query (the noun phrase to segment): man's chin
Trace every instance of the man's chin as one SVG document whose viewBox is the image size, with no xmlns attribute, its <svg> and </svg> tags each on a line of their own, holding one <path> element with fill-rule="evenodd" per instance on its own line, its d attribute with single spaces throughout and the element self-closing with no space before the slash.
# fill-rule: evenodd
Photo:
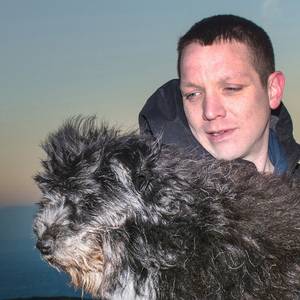
<svg viewBox="0 0 300 300">
<path fill-rule="evenodd" d="M 220 160 L 224 160 L 229 161 L 234 160 L 242 157 L 241 153 L 235 153 L 235 152 L 231 150 L 232 151 L 226 151 L 225 152 L 223 148 L 222 150 L 224 151 L 213 151 L 215 152 L 211 153 L 216 159 Z"/>
</svg>

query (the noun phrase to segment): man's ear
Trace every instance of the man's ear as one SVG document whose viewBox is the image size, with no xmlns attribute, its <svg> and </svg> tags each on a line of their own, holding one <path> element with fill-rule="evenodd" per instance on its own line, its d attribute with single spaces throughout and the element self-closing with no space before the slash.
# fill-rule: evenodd
<svg viewBox="0 0 300 300">
<path fill-rule="evenodd" d="M 285 78 L 284 74 L 280 71 L 276 71 L 271 74 L 270 75 L 268 79 L 268 88 L 269 104 L 271 109 L 276 109 L 280 104 L 283 97 L 283 95 L 285 84 Z"/>
</svg>

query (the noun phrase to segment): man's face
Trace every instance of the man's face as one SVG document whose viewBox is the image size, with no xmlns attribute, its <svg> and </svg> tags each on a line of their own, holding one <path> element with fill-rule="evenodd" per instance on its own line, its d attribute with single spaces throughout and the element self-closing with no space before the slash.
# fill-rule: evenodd
<svg viewBox="0 0 300 300">
<path fill-rule="evenodd" d="M 246 45 L 236 42 L 222 42 L 207 46 L 202 46 L 197 43 L 190 44 L 183 51 L 180 66 L 181 77 L 180 86 L 182 93 L 184 110 L 190 127 L 194 136 L 204 148 L 216 158 L 228 160 L 242 158 L 255 163 L 260 156 L 267 151 L 268 142 L 270 111 L 271 102 L 269 98 L 268 88 L 263 87 L 258 74 L 251 63 L 250 51 Z"/>
</svg>

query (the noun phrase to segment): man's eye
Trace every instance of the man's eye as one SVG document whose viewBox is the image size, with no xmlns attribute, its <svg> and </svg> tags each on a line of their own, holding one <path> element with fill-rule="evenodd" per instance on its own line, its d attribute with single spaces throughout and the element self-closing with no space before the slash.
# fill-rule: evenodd
<svg viewBox="0 0 300 300">
<path fill-rule="evenodd" d="M 190 93 L 184 94 L 184 99 L 189 100 L 189 101 L 194 100 L 199 97 L 200 93 L 201 92 L 192 92 L 194 93 Z"/>
<path fill-rule="evenodd" d="M 237 92 L 242 90 L 242 87 L 238 86 L 228 86 L 230 87 L 225 87 L 225 91 L 230 92 Z"/>
</svg>

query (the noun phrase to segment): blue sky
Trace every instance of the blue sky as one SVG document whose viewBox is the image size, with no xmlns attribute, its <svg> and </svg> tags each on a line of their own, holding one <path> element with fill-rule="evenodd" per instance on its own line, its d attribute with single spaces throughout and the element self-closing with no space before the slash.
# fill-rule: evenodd
<svg viewBox="0 0 300 300">
<path fill-rule="evenodd" d="M 179 37 L 187 31 L 192 24 L 204 17 L 221 13 L 232 13 L 251 19 L 266 30 L 272 39 L 276 55 L 277 68 L 285 72 L 287 79 L 287 86 L 284 100 L 290 111 L 294 120 L 296 137 L 300 141 L 300 108 L 297 97 L 300 88 L 298 82 L 299 73 L 300 33 L 300 2 L 292 0 L 215 1 L 187 1 L 171 0 L 161 1 L 73 0 L 0 0 L 0 126 L 0 204 L 32 203 L 38 200 L 39 193 L 32 180 L 32 176 L 39 168 L 39 160 L 43 155 L 38 145 L 49 132 L 57 128 L 67 117 L 77 114 L 89 115 L 96 114 L 99 119 L 104 119 L 127 129 L 137 127 L 137 115 L 147 98 L 161 85 L 168 80 L 176 77 L 176 44 Z"/>
</svg>

